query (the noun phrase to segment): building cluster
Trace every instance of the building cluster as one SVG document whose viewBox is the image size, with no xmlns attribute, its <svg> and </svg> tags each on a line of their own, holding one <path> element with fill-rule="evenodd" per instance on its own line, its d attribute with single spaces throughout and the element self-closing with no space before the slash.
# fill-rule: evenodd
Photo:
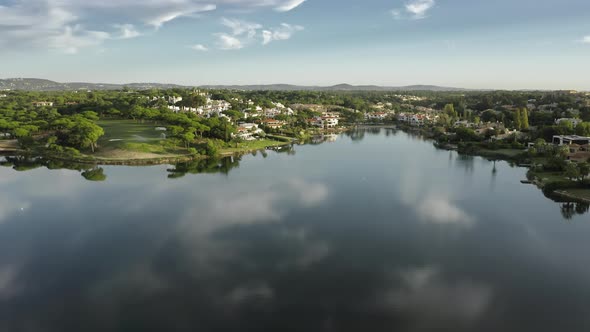
<svg viewBox="0 0 590 332">
<path fill-rule="evenodd" d="M 389 102 L 384 103 L 380 102 L 379 102 L 371 107 L 377 110 L 382 110 L 391 109 L 393 108 L 393 104 Z"/>
<path fill-rule="evenodd" d="M 235 137 L 248 141 L 255 140 L 255 135 L 260 135 L 264 134 L 264 131 L 258 127 L 258 124 L 252 123 L 242 123 L 238 125 L 237 131 L 235 135 Z"/>
<path fill-rule="evenodd" d="M 286 107 L 284 104 L 272 102 L 273 107 L 269 108 L 264 108 L 260 106 L 253 106 L 253 102 L 248 101 L 248 103 L 251 107 L 242 111 L 246 118 L 257 118 L 262 117 L 273 118 L 279 115 L 286 115 L 290 116 L 295 115 L 295 111 L 289 107 Z"/>
<path fill-rule="evenodd" d="M 438 115 L 427 113 L 401 113 L 397 115 L 397 120 L 408 124 L 412 126 L 421 126 L 430 123 L 434 122 L 438 119 Z"/>
<path fill-rule="evenodd" d="M 426 100 L 426 98 L 425 97 L 421 97 L 410 95 L 394 95 L 392 96 L 404 102 L 421 101 Z"/>
<path fill-rule="evenodd" d="M 316 127 L 326 129 L 336 128 L 339 125 L 340 115 L 339 113 L 331 112 L 323 112 L 321 116 L 313 117 L 315 118 L 308 119 L 308 123 L 313 126 Z"/>
<path fill-rule="evenodd" d="M 396 114 L 393 111 L 389 112 L 380 111 L 378 112 L 369 112 L 365 113 L 365 120 L 372 121 L 383 121 L 387 119 L 394 118 L 392 117 Z"/>
<path fill-rule="evenodd" d="M 181 101 L 182 101 L 182 97 L 169 97 L 168 100 L 169 104 L 168 108 L 175 112 L 187 112 L 194 113 L 201 116 L 209 118 L 212 117 L 222 117 L 224 112 L 231 109 L 231 104 L 224 100 L 214 100 L 207 96 L 205 105 L 199 107 L 177 106 L 176 104 Z"/>
</svg>

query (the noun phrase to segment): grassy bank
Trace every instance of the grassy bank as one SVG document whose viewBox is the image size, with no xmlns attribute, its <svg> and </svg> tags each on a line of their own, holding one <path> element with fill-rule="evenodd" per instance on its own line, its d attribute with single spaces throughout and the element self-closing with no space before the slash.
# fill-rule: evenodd
<svg viewBox="0 0 590 332">
<path fill-rule="evenodd" d="M 586 202 L 590 202 L 590 184 L 588 180 L 581 182 L 569 180 L 562 172 L 553 172 L 530 170 L 527 174 L 527 178 L 540 188 L 547 195 L 557 195 L 572 199 Z"/>
<path fill-rule="evenodd" d="M 138 165 L 169 164 L 207 158 L 207 150 L 208 142 L 212 142 L 216 147 L 216 155 L 223 156 L 247 153 L 268 148 L 289 144 L 293 140 L 286 137 L 275 137 L 259 140 L 236 143 L 226 143 L 220 140 L 201 139 L 192 143 L 190 149 L 180 145 L 178 140 L 165 137 L 168 132 L 156 130 L 159 125 L 152 123 L 141 123 L 130 120 L 103 120 L 96 123 L 104 129 L 104 135 L 98 140 L 97 149 L 93 154 L 86 151 L 81 153 L 73 149 L 62 151 L 51 151 L 40 145 L 22 153 L 32 156 L 41 156 L 47 159 L 83 164 L 102 165 Z M 11 143 L 11 147 L 15 144 Z"/>
</svg>

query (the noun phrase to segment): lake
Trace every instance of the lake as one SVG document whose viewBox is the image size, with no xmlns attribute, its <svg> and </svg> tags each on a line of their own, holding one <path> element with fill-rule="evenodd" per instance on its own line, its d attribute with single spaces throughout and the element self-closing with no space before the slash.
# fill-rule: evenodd
<svg viewBox="0 0 590 332">
<path fill-rule="evenodd" d="M 587 331 L 590 327 L 590 222 L 587 205 L 549 200 L 537 187 L 521 184 L 527 169 L 441 150 L 419 137 L 388 129 L 369 129 L 329 138 L 326 142 L 216 161 L 145 167 L 106 166 L 81 175 L 80 171 L 61 169 L 59 165 L 0 167 L 0 331 L 373 331 Z"/>
</svg>

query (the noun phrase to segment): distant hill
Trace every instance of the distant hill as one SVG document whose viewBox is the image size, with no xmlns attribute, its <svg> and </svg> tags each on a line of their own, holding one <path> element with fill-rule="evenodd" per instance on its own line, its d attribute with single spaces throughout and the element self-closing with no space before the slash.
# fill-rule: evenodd
<svg viewBox="0 0 590 332">
<path fill-rule="evenodd" d="M 89 83 L 79 82 L 61 83 L 45 79 L 29 78 L 10 78 L 8 79 L 0 79 L 0 90 L 4 90 L 8 89 L 13 90 L 38 91 L 99 90 L 118 90 L 126 87 L 139 90 L 151 89 L 188 88 L 187 86 L 172 84 L 148 83 L 115 84 L 103 83 Z M 212 89 L 249 90 L 293 91 L 303 90 L 306 91 L 466 91 L 466 89 L 449 87 L 445 87 L 430 85 L 416 85 L 396 87 L 388 87 L 372 85 L 360 85 L 340 84 L 332 86 L 303 86 L 284 84 L 272 84 L 270 85 L 208 85 L 200 86 L 201 88 Z"/>
<path fill-rule="evenodd" d="M 141 90 L 155 88 L 161 89 L 176 88 L 183 88 L 183 86 L 172 84 L 148 83 L 113 84 L 105 83 L 90 83 L 80 82 L 60 83 L 44 79 L 30 78 L 11 78 L 7 79 L 0 79 L 0 90 L 4 90 L 8 89 L 13 90 L 38 91 L 59 91 L 82 90 L 119 90 L 125 87 Z"/>
<path fill-rule="evenodd" d="M 359 85 L 341 84 L 330 86 L 304 86 L 284 84 L 273 84 L 269 85 L 205 85 L 200 87 L 208 89 L 219 89 L 242 90 L 256 90 L 279 91 L 360 91 L 467 91 L 467 89 L 450 87 L 444 87 L 432 85 L 417 85 L 394 87 L 371 85 Z"/>
</svg>

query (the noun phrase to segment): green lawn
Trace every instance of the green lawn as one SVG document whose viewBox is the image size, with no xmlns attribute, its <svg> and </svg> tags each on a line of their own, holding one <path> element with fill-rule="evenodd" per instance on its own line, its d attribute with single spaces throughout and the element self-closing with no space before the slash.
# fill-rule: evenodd
<svg viewBox="0 0 590 332">
<path fill-rule="evenodd" d="M 151 123 L 141 123 L 131 120 L 102 120 L 97 122 L 105 131 L 105 135 L 98 140 L 99 149 L 96 155 L 100 157 L 127 158 L 155 157 L 153 155 L 166 155 L 185 154 L 187 153 L 185 149 L 167 144 L 167 140 L 161 136 L 166 132 L 154 130 L 158 125 Z"/>
<path fill-rule="evenodd" d="M 590 189 L 567 189 L 562 191 L 566 192 L 566 193 L 582 199 L 589 200 L 590 200 Z"/>
<path fill-rule="evenodd" d="M 98 143 L 101 147 L 122 148 L 128 143 L 138 143 L 155 145 L 159 145 L 160 141 L 163 141 L 161 134 L 166 132 L 154 130 L 158 126 L 151 123 L 139 123 L 132 120 L 103 120 L 96 122 L 105 130 L 105 135 L 99 139 Z"/>
<path fill-rule="evenodd" d="M 96 157 L 115 159 L 131 159 L 152 158 L 162 156 L 179 155 L 183 155 L 187 154 L 187 150 L 181 147 L 171 145 L 168 140 L 161 137 L 164 132 L 154 130 L 159 126 L 152 123 L 141 123 L 130 120 L 103 120 L 96 122 L 105 130 L 105 135 L 98 140 L 99 149 L 95 155 Z M 230 154 L 265 149 L 266 147 L 284 145 L 287 143 L 275 140 L 265 139 L 264 140 L 246 141 L 236 146 L 220 149 L 220 154 Z"/>
</svg>

